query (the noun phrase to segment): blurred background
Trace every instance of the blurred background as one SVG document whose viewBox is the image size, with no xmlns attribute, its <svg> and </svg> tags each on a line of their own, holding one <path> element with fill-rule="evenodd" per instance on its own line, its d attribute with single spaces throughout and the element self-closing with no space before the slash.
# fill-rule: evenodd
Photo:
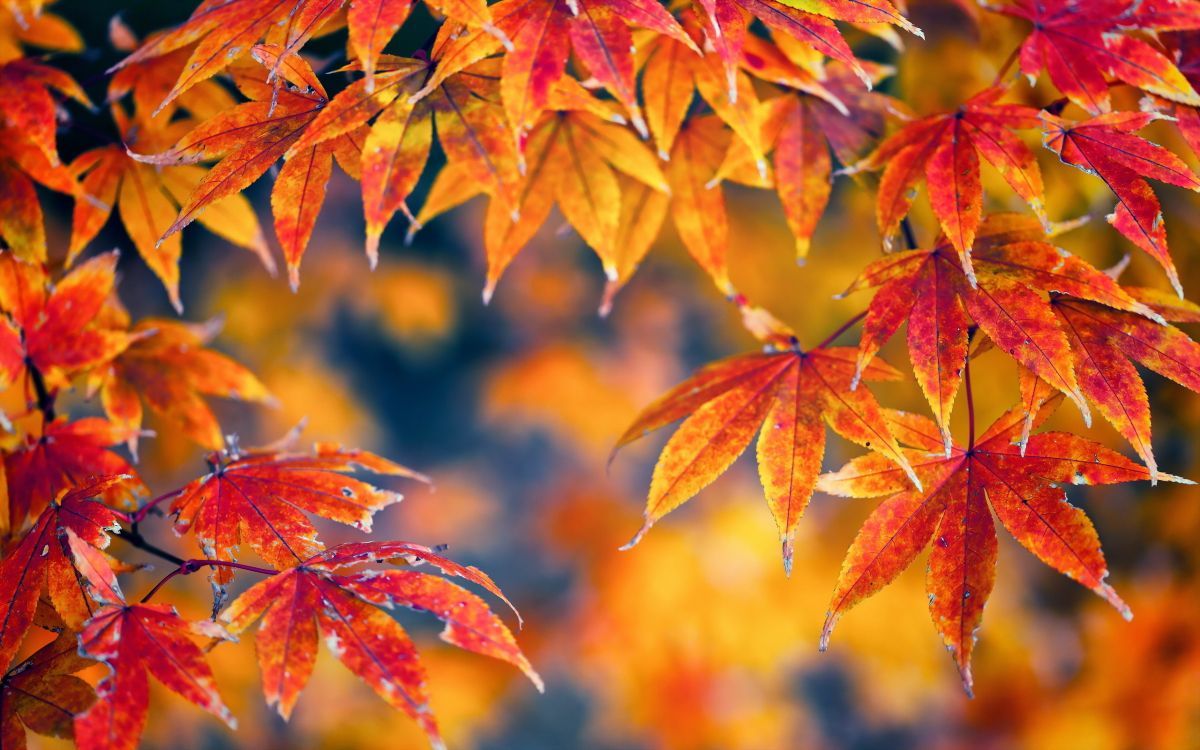
<svg viewBox="0 0 1200 750">
<path fill-rule="evenodd" d="M 1071 493 L 1100 530 L 1116 587 L 1136 613 L 1131 624 L 1086 590 L 1041 565 L 1002 533 L 997 588 L 987 610 L 976 658 L 976 699 L 968 701 L 927 615 L 923 561 L 843 619 L 827 654 L 817 653 L 817 638 L 842 557 L 871 504 L 816 495 L 800 528 L 793 574 L 785 578 L 775 531 L 749 456 L 625 553 L 616 551 L 637 530 L 654 460 L 669 431 L 632 445 L 606 470 L 609 447 L 641 407 L 703 363 L 756 346 L 668 229 L 606 319 L 597 316 L 604 278 L 593 255 L 555 216 L 506 273 L 490 306 L 482 305 L 484 204 L 478 199 L 429 225 L 406 247 L 399 217 L 385 235 L 378 269 L 367 268 L 358 186 L 338 170 L 303 266 L 298 294 L 265 273 L 255 257 L 195 225 L 184 233 L 182 296 L 186 320 L 224 319 L 216 346 L 253 368 L 281 402 L 278 410 L 218 403 L 223 425 L 249 445 L 270 442 L 307 417 L 306 437 L 371 449 L 433 476 L 436 486 L 396 485 L 407 499 L 376 518 L 375 537 L 449 545 L 448 556 L 486 569 L 522 611 L 527 625 L 518 637 L 548 685 L 542 697 L 512 668 L 442 646 L 435 623 L 406 615 L 429 668 L 433 704 L 450 746 L 456 750 L 880 748 L 1171 748 L 1200 748 L 1200 497 L 1193 486 L 1078 488 Z M 241 722 L 235 735 L 161 688 L 154 694 L 148 748 L 421 748 L 421 733 L 325 653 L 289 725 L 263 707 L 250 643 L 213 650 L 221 691 Z M 867 298 L 832 299 L 879 250 L 870 189 L 842 179 L 803 268 L 792 261 L 792 241 L 773 193 L 728 187 L 733 283 L 815 343 L 862 308 Z M 954 104 L 991 81 L 1022 29 L 994 16 L 981 31 L 958 3 L 912 0 L 909 10 L 929 41 L 912 40 L 897 77 L 885 86 L 923 115 Z M 89 51 L 54 58 L 103 101 L 103 69 L 121 57 L 108 43 L 107 24 L 117 12 L 139 36 L 185 19 L 194 3 L 135 0 L 63 0 L 51 8 L 77 25 Z M 1043 150 L 1051 219 L 1093 215 L 1095 222 L 1062 238 L 1062 245 L 1105 267 L 1134 249 L 1102 221 L 1113 200 L 1101 182 L 1059 165 Z M 1200 479 L 1200 398 L 1150 374 L 1156 453 L 1163 470 Z M 110 221 L 91 251 L 122 247 L 120 295 L 135 315 L 173 315 L 162 287 L 139 259 L 117 221 Z M 1158 185 L 1184 287 L 1200 295 L 1200 210 L 1186 192 Z M 177 435 L 143 441 L 139 468 L 155 491 L 171 490 L 205 470 L 199 450 Z M 993 351 L 977 367 L 975 394 L 985 423 L 1017 400 L 1015 367 Z M 64 160 L 116 137 L 106 112 L 76 109 L 60 136 Z M 52 257 L 64 257 L 70 226 L 70 200 L 44 192 Z M 185 616 L 204 618 L 211 602 L 203 575 L 172 583 Z M 926 411 L 912 381 L 875 389 L 887 406 Z M 1132 454 L 1105 423 L 1087 431 L 1069 407 L 1053 421 Z M 984 167 L 989 209 L 1025 210 L 997 176 Z M 1138 254 L 1123 281 L 1165 287 L 1158 268 Z M 421 16 L 388 49 L 402 54 L 420 45 L 431 21 Z M 856 32 L 851 42 L 880 61 L 895 60 L 887 40 Z M 271 240 L 267 179 L 247 191 Z M 826 465 L 834 469 L 859 451 L 831 435 Z M 913 220 L 923 242 L 934 225 L 921 198 Z M 174 545 L 166 519 L 149 520 L 146 531 Z M 1020 84 L 1017 94 L 1045 104 L 1056 95 Z M 902 368 L 908 364 L 902 342 L 894 341 L 884 356 Z M 339 52 L 337 39 L 316 41 L 309 49 L 317 56 Z M 1165 128 L 1153 136 L 1196 162 Z M 129 582 L 127 591 L 143 591 L 162 570 Z M 354 539 L 352 530 L 327 528 L 327 540 Z"/>
</svg>

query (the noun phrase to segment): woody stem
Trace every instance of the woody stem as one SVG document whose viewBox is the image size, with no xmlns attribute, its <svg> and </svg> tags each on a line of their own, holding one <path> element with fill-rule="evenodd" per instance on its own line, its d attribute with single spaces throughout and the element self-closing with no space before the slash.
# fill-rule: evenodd
<svg viewBox="0 0 1200 750">
<path fill-rule="evenodd" d="M 43 415 L 45 425 L 53 422 L 55 418 L 55 397 L 48 389 L 43 376 L 41 372 L 30 358 L 26 357 L 25 362 L 35 394 L 37 408 Z"/>
<path fill-rule="evenodd" d="M 143 537 L 138 529 L 137 523 L 133 521 L 128 533 L 122 533 L 115 536 L 134 547 L 173 564 L 182 565 L 186 560 L 156 546 Z"/>
<path fill-rule="evenodd" d="M 271 569 L 248 565 L 236 562 L 205 559 L 194 559 L 184 560 L 180 559 L 178 567 L 167 574 L 142 598 L 141 602 L 144 603 L 151 599 L 167 582 L 180 575 L 190 575 L 205 567 L 226 567 L 270 576 L 275 575 L 278 571 Z"/>
</svg>

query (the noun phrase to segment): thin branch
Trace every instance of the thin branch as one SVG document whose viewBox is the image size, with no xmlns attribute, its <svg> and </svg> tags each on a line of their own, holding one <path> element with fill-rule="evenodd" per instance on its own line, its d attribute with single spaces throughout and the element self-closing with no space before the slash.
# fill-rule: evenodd
<svg viewBox="0 0 1200 750">
<path fill-rule="evenodd" d="M 128 516 L 130 524 L 137 524 L 146 518 L 160 503 L 173 498 L 182 492 L 182 488 L 158 496 L 141 507 L 134 513 Z"/>
<path fill-rule="evenodd" d="M 190 575 L 205 567 L 224 567 L 247 571 L 269 576 L 275 575 L 280 571 L 235 562 L 205 559 L 193 559 L 185 560 L 181 559 L 178 567 L 167 574 L 141 599 L 142 604 L 148 601 L 168 582 L 179 575 Z"/>
<path fill-rule="evenodd" d="M 134 547 L 173 564 L 182 565 L 186 560 L 156 546 L 143 537 L 134 522 L 127 533 L 116 534 L 116 538 L 124 541 Z"/>
<path fill-rule="evenodd" d="M 868 312 L 864 310 L 847 321 L 840 326 L 831 334 L 814 348 L 821 349 L 833 343 L 838 337 L 864 318 L 865 318 Z"/>
<path fill-rule="evenodd" d="M 45 425 L 55 421 L 55 396 L 47 388 L 44 377 L 30 357 L 26 356 L 24 363 L 29 373 L 31 382 L 34 389 L 37 409 L 42 413 Z"/>
<path fill-rule="evenodd" d="M 909 250 L 913 250 L 918 249 L 919 245 L 913 228 L 910 219 L 906 216 L 901 221 L 901 228 L 907 245 Z"/>
</svg>

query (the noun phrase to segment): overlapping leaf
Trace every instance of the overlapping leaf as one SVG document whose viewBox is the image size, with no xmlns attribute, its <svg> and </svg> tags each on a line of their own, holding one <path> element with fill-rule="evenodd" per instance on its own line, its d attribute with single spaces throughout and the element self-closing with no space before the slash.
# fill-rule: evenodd
<svg viewBox="0 0 1200 750">
<path fill-rule="evenodd" d="M 489 262 L 485 300 L 490 298 L 496 283 L 508 264 L 545 221 L 554 204 L 601 260 L 606 275 L 612 284 L 623 282 L 621 262 L 621 184 L 617 174 L 624 174 L 657 191 L 666 193 L 670 189 L 653 152 L 628 129 L 604 119 L 597 111 L 603 111 L 601 103 L 582 93 L 577 101 L 563 102 L 560 111 L 545 114 L 528 136 L 525 154 L 525 174 L 521 183 L 517 222 L 513 222 L 501 201 L 491 202 L 484 238 Z"/>
<path fill-rule="evenodd" d="M 29 59 L 21 58 L 0 64 L 0 88 L 5 94 L 0 101 L 0 237 L 23 260 L 42 261 L 46 259 L 46 239 L 42 212 L 34 187 L 35 181 L 59 192 L 71 194 L 77 190 L 74 181 L 60 163 L 57 147 L 57 105 L 54 98 L 56 92 L 86 105 L 90 103 L 85 93 L 72 78 L 60 70 Z"/>
<path fill-rule="evenodd" d="M 135 160 L 159 166 L 176 166 L 218 160 L 188 191 L 176 218 L 161 232 L 158 243 L 170 242 L 173 235 L 220 201 L 226 200 L 248 187 L 290 150 L 325 107 L 327 97 L 323 89 L 312 89 L 305 84 L 316 79 L 306 62 L 294 57 L 279 73 L 293 85 L 276 90 L 262 80 L 262 69 L 240 71 L 239 86 L 252 100 L 221 113 L 197 126 L 167 151 L 157 154 L 130 153 Z M 300 161 L 277 179 L 273 193 L 284 193 L 280 199 L 272 199 L 277 229 L 290 269 L 297 265 L 324 197 L 327 170 L 315 175 Z M 258 47 L 259 58 L 269 65 L 280 59 L 275 48 Z M 328 139 L 345 138 L 344 131 L 330 135 Z M 325 156 L 334 145 L 321 149 Z"/>
<path fill-rule="evenodd" d="M 33 622 L 38 602 L 44 590 L 67 626 L 74 629 L 81 628 L 97 608 L 90 591 L 98 590 L 98 599 L 112 599 L 104 596 L 105 591 L 118 591 L 113 574 L 98 552 L 109 544 L 109 533 L 119 530 L 116 513 L 93 498 L 125 482 L 125 477 L 107 477 L 99 482 L 76 490 L 64 490 L 56 500 L 47 506 L 24 537 L 9 549 L 0 563 L 0 602 L 4 608 L 0 621 L 0 661 L 6 668 L 10 665 Z"/>
<path fill-rule="evenodd" d="M 869 265 L 845 293 L 871 288 L 878 289 L 869 306 L 858 356 L 859 366 L 865 365 L 888 339 L 907 321 L 907 345 L 914 371 L 950 450 L 949 419 L 967 356 L 968 331 L 973 324 L 1003 351 L 1072 399 L 1086 415 L 1088 411 L 1073 364 L 1070 341 L 1051 305 L 1050 291 L 1141 314 L 1151 311 L 1124 292 L 1110 277 L 1046 241 L 1041 225 L 1031 217 L 1002 213 L 985 219 L 978 233 L 973 253 L 977 284 L 973 286 L 964 273 L 956 249 L 944 238 L 931 250 L 915 250 L 891 254 Z"/>
<path fill-rule="evenodd" d="M 59 419 L 43 426 L 41 434 L 27 436 L 25 444 L 4 455 L 7 493 L 7 530 L 17 531 L 27 518 L 40 514 L 62 492 L 103 477 L 122 475 L 131 477 L 128 481 L 105 486 L 100 493 L 105 502 L 121 507 L 131 507 L 135 498 L 149 494 L 127 459 L 108 449 L 133 439 L 133 432 L 99 418 L 86 417 L 73 421 Z"/>
<path fill-rule="evenodd" d="M 74 718 L 89 708 L 96 696 L 90 683 L 74 675 L 93 663 L 78 654 L 77 632 L 65 631 L 55 639 L 9 670 L 0 683 L 0 742 L 6 750 L 25 750 L 27 729 L 40 735 L 68 739 L 74 736 Z"/>
<path fill-rule="evenodd" d="M 1045 223 L 1043 179 L 1032 151 L 1011 131 L 1038 127 L 1038 110 L 1024 105 L 999 103 L 1006 89 L 995 85 L 973 96 L 954 111 L 915 120 L 887 139 L 855 169 L 884 169 L 877 194 L 877 220 L 887 248 L 891 248 L 894 236 L 911 206 L 916 184 L 925 179 L 930 203 L 944 233 L 958 253 L 965 272 L 974 284 L 970 253 L 982 218 L 983 190 L 980 171 L 980 158 L 991 163 Z"/>
<path fill-rule="evenodd" d="M 345 474 L 360 469 L 377 474 L 421 479 L 421 475 L 374 454 L 318 443 L 311 454 L 254 450 L 245 454 L 224 452 L 210 455 L 211 472 L 180 489 L 171 504 L 177 534 L 192 532 L 208 558 L 223 561 L 234 561 L 239 549 L 247 546 L 268 563 L 279 568 L 293 567 L 324 549 L 306 512 L 369 532 L 374 512 L 400 500 L 400 494 L 380 489 Z M 212 575 L 217 583 L 227 582 L 233 576 L 229 568 L 219 568 Z"/>
<path fill-rule="evenodd" d="M 1158 476 L 1151 442 L 1150 408 L 1144 385 L 1134 363 L 1139 364 L 1196 392 L 1200 392 L 1200 345 L 1177 328 L 1140 315 L 1069 297 L 1057 297 L 1051 304 L 1070 337 L 1072 359 L 1082 393 L 1130 444 L 1146 464 L 1153 480 Z M 1194 315 L 1178 316 L 1163 307 L 1164 316 L 1186 320 L 1195 320 Z"/>
<path fill-rule="evenodd" d="M 1124 32 L 1128 30 L 1165 31 L 1200 26 L 1200 5 L 1190 2 L 1143 3 L 1139 0 L 1013 0 L 998 7 L 1006 14 L 1029 21 L 1034 26 L 1020 49 L 1020 66 L 1023 73 L 1034 81 L 1044 68 L 1054 85 L 1073 102 L 1094 115 L 1109 112 L 1111 107 L 1107 76 L 1175 101 L 1195 105 L 1200 104 L 1200 97 L 1171 60 L 1157 48 L 1143 39 Z"/>
<path fill-rule="evenodd" d="M 120 146 L 112 145 L 90 150 L 80 155 L 71 165 L 71 171 L 80 181 L 80 194 L 75 200 L 68 263 L 85 249 L 105 225 L 115 208 L 127 233 L 139 254 L 163 284 L 174 307 L 180 312 L 179 284 L 180 236 L 172 235 L 160 240 L 174 221 L 181 205 L 204 178 L 205 168 L 190 165 L 158 168 L 139 162 Z M 238 245 L 255 251 L 269 271 L 274 271 L 274 264 L 249 201 L 242 195 L 232 194 L 210 206 L 197 219 L 213 232 Z M 150 148 L 164 136 L 145 125 L 135 127 L 127 122 L 122 112 L 114 106 L 114 115 L 120 129 L 127 134 L 135 130 L 139 133 L 136 143 L 129 141 L 126 148 Z M 179 122 L 171 127 L 177 131 Z"/>
<path fill-rule="evenodd" d="M 0 309 L 9 316 L 0 329 L 0 364 L 6 369 L 5 382 L 15 381 L 33 367 L 48 389 L 55 389 L 65 385 L 74 374 L 110 360 L 130 344 L 131 339 L 126 332 L 107 329 L 98 324 L 97 318 L 114 285 L 117 255 L 115 251 L 94 257 L 71 271 L 48 291 L 49 279 L 42 265 L 20 261 L 8 252 L 0 253 Z"/>
<path fill-rule="evenodd" d="M 821 637 L 821 648 L 826 648 L 835 623 L 847 610 L 892 582 L 927 547 L 931 548 L 926 582 L 932 619 L 962 676 L 964 690 L 972 692 L 971 659 L 983 612 L 994 585 L 998 543 L 992 513 L 1017 541 L 1046 564 L 1101 595 L 1127 618 L 1132 614 L 1107 581 L 1108 570 L 1096 531 L 1085 513 L 1068 502 L 1064 488 L 1069 485 L 1099 485 L 1149 479 L 1150 471 L 1104 446 L 1064 432 L 1034 434 L 1022 454 L 1016 442 L 1024 421 L 1023 408 L 1007 412 L 977 438 L 944 454 L 940 428 L 922 416 L 891 412 L 893 431 L 901 441 L 914 447 L 904 451 L 924 488 L 914 490 L 905 474 L 873 453 L 854 460 L 838 471 L 820 476 L 819 490 L 846 497 L 887 497 L 865 521 L 844 560 Z M 1056 396 L 1040 408 L 1039 424 L 1061 398 Z"/>
<path fill-rule="evenodd" d="M 338 13 L 346 0 L 204 0 L 182 26 L 151 38 L 136 51 L 113 68 L 112 72 L 190 47 L 191 52 L 174 82 L 156 108 L 161 110 L 190 89 L 224 70 L 258 42 L 266 40 L 281 49 L 281 59 L 299 60 L 295 54 L 312 36 L 339 25 Z M 352 42 L 356 46 L 369 39 L 360 52 L 377 53 L 404 20 L 401 16 L 392 28 L 390 21 L 395 19 L 395 12 L 371 14 L 372 9 L 383 11 L 387 3 L 375 2 L 353 15 Z M 271 70 L 273 79 L 281 66 L 275 65 Z M 363 28 L 381 21 L 378 27 Z M 340 22 L 349 20 L 343 15 Z"/>
<path fill-rule="evenodd" d="M 1164 268 L 1171 283 L 1181 298 L 1184 294 L 1178 273 L 1168 251 L 1166 233 L 1159 201 L 1147 182 L 1148 178 L 1200 192 L 1200 180 L 1182 159 L 1171 152 L 1133 134 L 1159 116 L 1150 112 L 1116 112 L 1098 116 L 1084 122 L 1071 122 L 1047 113 L 1041 114 L 1046 124 L 1045 145 L 1057 153 L 1064 162 L 1101 178 L 1116 195 L 1118 203 L 1107 221 L 1152 257 Z"/>
<path fill-rule="evenodd" d="M 217 691 L 212 670 L 192 637 L 229 637 L 213 622 L 190 623 L 168 606 L 148 604 L 127 605 L 118 600 L 99 610 L 79 634 L 79 654 L 108 666 L 110 673 L 96 687 L 96 702 L 75 720 L 75 739 L 80 750 L 135 750 L 147 720 L 149 703 L 149 674 L 170 690 L 234 727 L 236 723 Z"/>
<path fill-rule="evenodd" d="M 512 50 L 505 55 L 501 71 L 501 96 L 507 118 L 513 129 L 523 136 L 538 121 L 540 113 L 547 108 L 552 90 L 566 72 L 568 59 L 572 51 L 595 81 L 609 91 L 624 108 L 637 128 L 644 133 L 645 127 L 636 95 L 634 53 L 630 25 L 646 28 L 694 47 L 692 41 L 661 4 L 647 0 L 506 0 L 494 6 L 495 23 L 512 42 Z"/>
<path fill-rule="evenodd" d="M 272 400 L 265 386 L 246 368 L 224 355 L 205 347 L 219 329 L 219 325 L 191 325 L 163 319 L 143 319 L 129 330 L 138 340 L 119 355 L 99 377 L 99 387 L 105 412 L 113 423 L 135 434 L 130 448 L 136 449 L 136 436 L 143 424 L 143 402 L 172 429 L 176 429 L 208 450 L 219 450 L 224 444 L 223 433 L 204 396 L 213 396 L 267 404 Z"/>
<path fill-rule="evenodd" d="M 758 110 L 765 144 L 773 148 L 773 171 L 766 178 L 746 168 L 752 155 L 740 140 L 733 142 L 716 177 L 755 186 L 769 186 L 772 180 L 796 243 L 796 256 L 799 263 L 807 258 L 813 233 L 828 203 L 832 188 L 833 162 L 830 152 L 846 166 L 857 162 L 867 148 L 874 146 L 884 131 L 887 120 L 902 107 L 899 102 L 886 95 L 864 89 L 856 74 L 846 65 L 834 62 L 820 70 L 820 80 L 793 58 L 794 46 L 780 44 L 780 52 L 767 43 L 748 45 L 744 50 L 745 69 L 759 78 L 799 90 L 796 94 L 778 97 L 763 102 Z M 873 82 L 878 82 L 891 72 L 887 67 L 862 63 L 858 69 Z"/>
<path fill-rule="evenodd" d="M 543 683 L 521 652 L 511 632 L 478 596 L 443 578 L 412 569 L 365 570 L 356 566 L 364 562 L 409 561 L 430 563 L 449 575 L 461 575 L 499 593 L 490 579 L 442 558 L 427 548 L 400 542 L 383 542 L 337 546 L 253 586 L 230 605 L 221 616 L 232 632 L 240 633 L 260 621 L 256 641 L 265 697 L 285 719 L 289 717 L 316 661 L 319 637 L 323 637 L 331 652 L 390 704 L 415 719 L 436 747 L 443 747 L 435 719 L 429 708 L 424 669 L 407 633 L 386 611 L 402 607 L 428 612 L 446 622 L 441 639 L 461 648 L 504 660 L 520 668 L 540 690 Z"/>
<path fill-rule="evenodd" d="M 852 389 L 854 350 L 841 347 L 820 347 L 810 351 L 788 350 L 772 353 L 742 355 L 711 364 L 678 385 L 644 410 L 617 442 L 616 449 L 679 419 L 687 417 L 668 441 L 654 469 L 643 526 L 628 546 L 636 544 L 655 522 L 692 497 L 728 469 L 758 432 L 757 450 L 759 474 L 782 541 L 785 568 L 790 571 L 792 538 L 797 524 L 810 499 L 824 454 L 825 423 L 845 438 L 870 448 L 915 478 L 872 394 L 866 388 Z M 900 377 L 892 368 L 876 360 L 862 372 L 867 380 L 888 380 Z"/>
<path fill-rule="evenodd" d="M 885 0 L 823 0 L 786 2 L 771 0 L 696 0 L 700 9 L 708 42 L 724 64 L 728 86 L 726 90 L 731 102 L 739 96 L 735 73 L 741 64 L 744 44 L 748 38 L 746 14 L 755 17 L 769 28 L 789 35 L 805 43 L 820 53 L 854 67 L 858 64 L 845 40 L 830 19 L 842 20 L 863 24 L 894 24 L 922 38 L 924 34 L 899 13 L 893 5 Z M 866 83 L 868 77 L 864 73 L 860 75 Z"/>
</svg>

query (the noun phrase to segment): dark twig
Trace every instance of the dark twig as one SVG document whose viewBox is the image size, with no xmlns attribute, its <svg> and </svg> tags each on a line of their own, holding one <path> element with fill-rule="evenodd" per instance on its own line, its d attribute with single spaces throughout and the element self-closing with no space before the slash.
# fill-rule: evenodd
<svg viewBox="0 0 1200 750">
<path fill-rule="evenodd" d="M 190 559 L 188 560 L 180 560 L 178 567 L 167 574 L 142 598 L 141 602 L 144 603 L 151 599 L 167 582 L 180 575 L 190 575 L 205 567 L 225 567 L 272 576 L 278 573 L 277 570 L 248 565 L 236 562 L 204 559 Z"/>
<path fill-rule="evenodd" d="M 133 523 L 127 533 L 117 534 L 116 538 L 120 539 L 134 547 L 173 564 L 182 565 L 186 560 L 154 545 L 141 535 L 136 523 Z"/>
</svg>

